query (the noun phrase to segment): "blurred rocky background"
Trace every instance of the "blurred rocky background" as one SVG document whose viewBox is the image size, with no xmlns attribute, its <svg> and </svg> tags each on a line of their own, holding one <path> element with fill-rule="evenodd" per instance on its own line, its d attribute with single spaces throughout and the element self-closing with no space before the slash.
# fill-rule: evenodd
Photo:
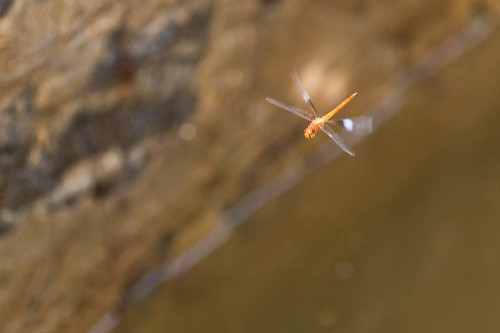
<svg viewBox="0 0 500 333">
<path fill-rule="evenodd" d="M 492 0 L 399 1 L 247 0 L 48 1 L 0 0 L 0 332 L 87 332 L 107 314 L 112 313 L 116 332 L 326 332 L 499 332 L 500 295 L 500 213 L 499 96 L 500 59 L 499 4 Z M 193 269 L 135 303 L 130 301 L 130 288 L 151 270 L 176 259 L 220 225 L 222 217 L 248 193 L 274 180 L 292 163 L 312 163 L 309 158 L 328 138 L 319 136 L 311 142 L 303 140 L 302 129 L 308 124 L 263 102 L 266 95 L 300 106 L 300 99 L 287 75 L 295 67 L 318 107 L 325 112 L 356 90 L 360 94 L 343 114 L 359 115 L 395 92 L 405 98 L 392 119 L 381 109 L 377 132 L 356 146 L 357 158 L 344 155 L 311 173 L 296 187 L 268 205 L 237 230 L 229 242 Z M 472 24 L 483 33 L 450 40 L 457 59 L 441 68 L 438 55 L 429 66 L 429 52 Z M 339 153 L 332 143 L 331 154 Z"/>
</svg>

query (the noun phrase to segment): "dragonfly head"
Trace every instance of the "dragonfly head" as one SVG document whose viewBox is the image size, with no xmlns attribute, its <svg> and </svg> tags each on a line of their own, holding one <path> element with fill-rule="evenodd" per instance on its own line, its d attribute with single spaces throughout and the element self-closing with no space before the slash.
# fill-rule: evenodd
<svg viewBox="0 0 500 333">
<path fill-rule="evenodd" d="M 304 131 L 304 136 L 309 139 L 309 138 L 313 138 L 315 136 L 316 132 L 313 128 L 309 127 L 307 127 Z"/>
</svg>

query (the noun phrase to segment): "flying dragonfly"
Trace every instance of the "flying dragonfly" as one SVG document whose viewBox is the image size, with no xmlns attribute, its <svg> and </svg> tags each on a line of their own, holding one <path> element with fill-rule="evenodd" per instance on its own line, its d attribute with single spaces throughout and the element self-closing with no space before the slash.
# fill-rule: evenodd
<svg viewBox="0 0 500 333">
<path fill-rule="evenodd" d="M 311 122 L 308 127 L 304 130 L 304 136 L 309 139 L 314 137 L 320 129 L 324 132 L 343 150 L 351 156 L 355 155 L 354 151 L 347 146 L 339 134 L 334 130 L 333 125 L 352 133 L 359 135 L 368 134 L 372 132 L 372 118 L 367 116 L 361 116 L 337 120 L 331 120 L 331 118 L 355 97 L 357 93 L 351 95 L 331 111 L 322 117 L 318 117 L 318 112 L 309 95 L 303 86 L 295 70 L 290 75 L 298 89 L 303 99 L 310 107 L 312 111 L 307 111 L 296 107 L 287 105 L 272 98 L 266 98 L 266 101 L 272 104 L 288 111 Z"/>
</svg>

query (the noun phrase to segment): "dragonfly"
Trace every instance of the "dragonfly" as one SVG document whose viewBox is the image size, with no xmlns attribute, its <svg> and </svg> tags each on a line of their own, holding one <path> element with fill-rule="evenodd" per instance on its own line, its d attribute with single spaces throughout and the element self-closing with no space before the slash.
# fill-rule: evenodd
<svg viewBox="0 0 500 333">
<path fill-rule="evenodd" d="M 371 133 L 373 129 L 373 121 L 372 117 L 365 116 L 361 116 L 337 120 L 330 119 L 345 106 L 354 99 L 357 93 L 352 94 L 336 107 L 325 115 L 320 117 L 315 106 L 300 80 L 295 70 L 290 75 L 306 104 L 310 107 L 311 111 L 307 111 L 297 107 L 287 105 L 270 97 L 266 97 L 266 101 L 274 105 L 290 112 L 311 122 L 308 127 L 304 129 L 304 136 L 309 139 L 314 137 L 320 130 L 327 134 L 340 148 L 351 156 L 355 156 L 354 152 L 344 141 L 334 128 L 337 127 L 354 134 L 363 135 Z"/>
</svg>

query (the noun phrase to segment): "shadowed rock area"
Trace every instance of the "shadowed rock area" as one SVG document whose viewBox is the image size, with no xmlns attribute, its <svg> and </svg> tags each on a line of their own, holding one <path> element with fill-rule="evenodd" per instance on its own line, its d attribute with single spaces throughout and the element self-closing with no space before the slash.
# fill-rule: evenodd
<svg viewBox="0 0 500 333">
<path fill-rule="evenodd" d="M 493 2 L 464 0 L 430 1 L 304 1 L 239 1 L 231 0 L 159 1 L 135 2 L 0 1 L 0 207 L 0 332 L 85 332 L 109 310 L 121 308 L 127 289 L 152 268 L 179 255 L 210 231 L 224 213 L 247 193 L 277 176 L 289 163 L 317 148 L 320 141 L 304 143 L 301 131 L 304 124 L 264 104 L 265 95 L 294 103 L 299 101 L 287 75 L 295 67 L 315 101 L 324 110 L 354 91 L 360 91 L 356 106 L 345 111 L 346 116 L 369 108 L 391 90 L 393 76 L 421 61 L 427 51 L 480 15 L 496 22 L 498 11 Z M 407 174 L 400 175 L 401 182 L 426 168 L 404 155 Z M 378 195 L 395 196 L 396 180 L 385 193 L 383 187 Z M 462 128 L 458 125 L 447 134 L 460 136 Z M 349 274 L 349 265 L 340 266 L 341 275 Z M 381 163 L 387 155 L 372 157 Z M 328 313 L 323 316 L 324 322 L 332 321 Z M 338 175 L 349 175 L 349 167 Z"/>
</svg>

